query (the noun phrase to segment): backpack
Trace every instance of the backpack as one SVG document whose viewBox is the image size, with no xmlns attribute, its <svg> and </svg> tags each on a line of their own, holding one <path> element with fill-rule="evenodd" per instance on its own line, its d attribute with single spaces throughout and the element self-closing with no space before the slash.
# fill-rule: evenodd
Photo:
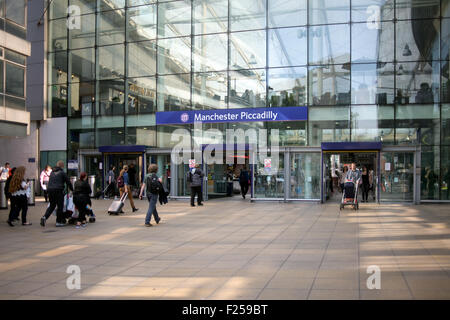
<svg viewBox="0 0 450 320">
<path fill-rule="evenodd" d="M 161 186 L 160 182 L 155 174 L 151 175 L 148 175 L 146 179 L 146 184 L 147 192 L 151 193 L 152 194 L 159 194 L 160 190 L 161 190 Z"/>
<path fill-rule="evenodd" d="M 124 180 L 123 176 L 119 176 L 117 180 L 117 184 L 118 188 L 123 188 L 125 184 L 124 185 Z"/>
</svg>

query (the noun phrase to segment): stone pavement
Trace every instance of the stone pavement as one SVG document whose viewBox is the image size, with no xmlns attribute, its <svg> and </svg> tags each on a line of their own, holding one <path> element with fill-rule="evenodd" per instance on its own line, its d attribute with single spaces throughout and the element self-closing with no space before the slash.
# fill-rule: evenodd
<svg viewBox="0 0 450 320">
<path fill-rule="evenodd" d="M 438 205 L 362 204 L 359 213 L 348 208 L 339 213 L 338 204 L 258 202 L 252 203 L 236 198 L 207 201 L 204 207 L 191 208 L 186 201 L 172 201 L 167 205 L 157 207 L 163 222 L 150 228 L 143 227 L 148 201 L 136 201 L 139 211 L 133 215 L 127 201 L 124 216 L 110 216 L 105 213 L 111 201 L 103 200 L 93 201 L 98 221 L 84 229 L 76 229 L 72 226 L 56 229 L 54 216 L 43 229 L 39 224 L 39 219 L 46 207 L 42 200 L 29 210 L 29 219 L 34 225 L 27 227 L 19 225 L 11 229 L 6 223 L 7 210 L 0 210 L 0 299 L 450 299 L 450 205 Z M 66 285 L 68 265 L 78 265 L 81 269 L 81 290 L 69 290 Z M 377 265 L 381 271 L 381 289 L 368 290 L 367 283 L 367 266 Z"/>
</svg>

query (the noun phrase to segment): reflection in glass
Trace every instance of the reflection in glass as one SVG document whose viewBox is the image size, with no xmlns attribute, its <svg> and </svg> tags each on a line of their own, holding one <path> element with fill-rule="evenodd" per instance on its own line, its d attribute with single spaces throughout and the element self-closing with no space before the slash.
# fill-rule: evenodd
<svg viewBox="0 0 450 320">
<path fill-rule="evenodd" d="M 194 36 L 193 41 L 194 41 L 193 64 L 194 62 L 193 71 L 198 71 L 203 72 L 208 71 L 225 70 L 227 69 L 228 45 L 228 38 L 226 34 L 216 34 L 212 35 Z"/>
<path fill-rule="evenodd" d="M 249 32 L 239 32 L 230 34 L 230 68 L 235 70 L 239 69 L 256 68 L 262 68 L 266 66 L 266 31 L 251 31 Z"/>
<path fill-rule="evenodd" d="M 147 125 L 145 126 L 136 127 L 129 123 L 128 122 L 128 117 L 127 120 L 127 139 L 126 144 L 131 145 L 143 145 L 152 147 L 156 147 L 156 127 Z"/>
<path fill-rule="evenodd" d="M 107 10 L 123 8 L 125 7 L 126 0 L 101 0 L 99 1 L 100 3 L 99 10 Z"/>
<path fill-rule="evenodd" d="M 365 105 L 363 106 L 351 106 L 351 113 L 352 127 L 351 134 L 351 141 L 381 141 L 382 139 L 383 144 L 394 144 L 394 106 Z"/>
<path fill-rule="evenodd" d="M 191 37 L 185 37 L 179 38 L 163 39 L 158 41 L 158 61 L 157 70 L 158 74 L 164 74 L 185 73 L 191 71 Z"/>
<path fill-rule="evenodd" d="M 59 52 L 49 53 L 48 58 L 48 66 L 49 69 L 48 84 L 66 83 L 68 79 L 67 76 L 67 51 L 57 51 Z"/>
<path fill-rule="evenodd" d="M 414 153 L 410 152 L 381 152 L 381 179 L 380 188 L 381 186 L 380 195 L 381 201 L 413 201 L 414 197 Z M 385 169 L 389 167 L 389 171 Z"/>
<path fill-rule="evenodd" d="M 156 111 L 156 78 L 152 77 L 145 77 L 141 78 L 128 78 L 128 95 L 128 114 L 143 114 L 152 113 Z"/>
<path fill-rule="evenodd" d="M 307 0 L 288 1 L 282 0 L 269 0 L 268 15 L 269 23 L 269 27 L 279 27 L 296 26 L 307 25 Z"/>
<path fill-rule="evenodd" d="M 360 63 L 381 62 L 392 62 L 394 59 L 394 23 L 390 22 L 380 22 L 380 29 L 370 29 L 366 23 L 360 23 L 352 24 L 352 62 Z"/>
<path fill-rule="evenodd" d="M 442 125 L 441 144 L 444 145 L 449 145 L 450 147 L 450 104 L 445 104 L 443 105 L 442 106 L 441 117 Z"/>
<path fill-rule="evenodd" d="M 424 146 L 427 145 L 440 145 L 440 137 L 439 105 L 396 105 L 396 144 L 415 144 L 419 143 L 418 139 L 420 139 L 420 144 Z"/>
<path fill-rule="evenodd" d="M 275 129 L 278 130 L 279 141 L 278 142 L 280 146 L 306 146 L 307 142 L 306 129 L 306 121 L 282 121 L 280 122 L 274 121 L 265 123 L 265 127 L 269 130 L 269 143 L 273 144 L 275 142 L 273 138 L 275 135 L 271 132 Z"/>
<path fill-rule="evenodd" d="M 254 194 L 256 198 L 284 198 L 284 183 L 285 179 L 284 172 L 284 154 L 280 153 L 278 157 L 278 161 L 275 161 L 276 157 L 271 157 L 272 163 L 272 168 L 266 168 L 264 164 L 264 159 L 258 159 L 261 157 L 258 157 L 256 166 L 254 174 L 254 185 L 255 187 Z"/>
<path fill-rule="evenodd" d="M 236 71 L 230 72 L 229 104 L 229 108 L 264 107 L 266 106 L 266 91 L 265 70 L 240 70 Z"/>
<path fill-rule="evenodd" d="M 291 155 L 290 172 L 290 199 L 320 199 L 320 173 L 321 153 L 294 153 Z"/>
<path fill-rule="evenodd" d="M 68 5 L 67 1 L 51 1 L 49 4 L 49 18 L 52 19 L 62 18 L 67 16 L 67 11 Z"/>
<path fill-rule="evenodd" d="M 5 93 L 9 95 L 20 97 L 24 97 L 25 91 L 25 68 L 6 62 L 5 63 Z"/>
<path fill-rule="evenodd" d="M 128 42 L 147 40 L 156 38 L 156 5 L 149 6 L 145 6 L 132 8 L 128 9 Z"/>
<path fill-rule="evenodd" d="M 438 19 L 432 20 L 424 20 L 402 21 L 398 21 L 396 24 L 396 59 L 400 61 L 439 60 L 440 56 L 440 45 L 439 36 L 440 24 Z"/>
<path fill-rule="evenodd" d="M 300 65 L 307 65 L 307 28 L 284 28 L 282 29 L 271 29 L 268 36 L 269 42 L 268 46 L 269 52 L 269 67 L 291 66 Z"/>
<path fill-rule="evenodd" d="M 125 10 L 116 10 L 110 11 L 102 12 L 98 14 L 98 45 L 105 45 L 119 43 L 123 43 L 125 40 L 125 32 L 124 34 L 125 26 Z"/>
<path fill-rule="evenodd" d="M 256 29 L 261 29 L 266 27 L 266 0 L 254 1 L 229 0 L 230 12 L 230 25 L 231 31 L 247 30 Z"/>
<path fill-rule="evenodd" d="M 80 23 L 81 21 L 80 29 L 76 28 L 69 30 L 70 47 L 71 49 L 91 47 L 95 47 L 95 14 L 90 14 L 88 15 L 84 15 L 80 16 Z"/>
<path fill-rule="evenodd" d="M 442 61 L 441 72 L 441 102 L 450 102 L 450 61 Z"/>
<path fill-rule="evenodd" d="M 80 117 L 90 117 L 94 115 L 95 101 L 95 82 L 83 82 L 79 83 L 74 83 L 70 84 L 71 92 L 71 103 L 70 116 L 71 118 Z M 83 128 L 91 122 L 84 120 L 82 123 Z"/>
<path fill-rule="evenodd" d="M 371 22 L 391 20 L 394 18 L 394 0 L 352 0 L 351 6 L 352 6 L 351 14 L 352 16 L 352 21 L 357 22 L 367 22 L 368 20 Z"/>
<path fill-rule="evenodd" d="M 309 117 L 308 126 L 308 140 L 310 146 L 319 146 L 321 142 L 346 142 L 350 141 L 350 107 L 346 106 L 340 107 L 310 107 L 308 117 Z"/>
<path fill-rule="evenodd" d="M 442 200 L 450 200 L 450 147 L 446 146 L 447 147 L 441 147 L 441 162 L 440 160 L 441 176 L 440 189 L 441 193 L 440 198 Z"/>
<path fill-rule="evenodd" d="M 309 24 L 323 24 L 344 23 L 350 21 L 350 0 L 315 0 L 313 1 L 309 1 Z"/>
<path fill-rule="evenodd" d="M 307 67 L 297 67 L 295 68 L 283 68 L 269 69 L 269 83 L 268 87 L 269 91 L 269 103 L 271 107 L 288 106 L 302 106 L 307 104 Z"/>
<path fill-rule="evenodd" d="M 67 48 L 67 30 L 66 19 L 50 20 L 48 25 L 49 31 L 49 51 L 66 50 Z"/>
<path fill-rule="evenodd" d="M 197 110 L 214 109 L 222 109 L 226 108 L 227 90 L 227 77 L 226 73 L 216 72 L 209 72 L 207 73 L 196 73 L 193 75 L 192 102 L 193 108 Z"/>
<path fill-rule="evenodd" d="M 345 63 L 350 60 L 350 29 L 349 25 L 329 25 L 325 26 L 317 26 L 309 28 L 309 62 L 312 64 L 330 64 Z"/>
<path fill-rule="evenodd" d="M 194 8 L 193 11 L 193 20 L 194 34 L 200 34 L 215 33 L 226 32 L 228 24 L 228 0 L 194 0 L 193 3 Z"/>
<path fill-rule="evenodd" d="M 421 152 L 421 200 L 439 200 L 439 184 L 440 168 L 444 168 L 440 164 L 440 149 L 437 145 L 436 147 L 430 146 L 424 147 L 423 145 Z"/>
<path fill-rule="evenodd" d="M 154 75 L 156 72 L 156 41 L 143 41 L 145 42 L 132 43 L 128 43 L 128 57 L 127 61 L 128 65 L 128 76 L 133 77 L 145 76 Z"/>
<path fill-rule="evenodd" d="M 96 9 L 97 0 L 69 0 L 69 5 L 74 5 L 80 8 L 80 14 L 95 13 Z M 65 1 L 55 1 L 58 2 L 67 2 Z"/>
<path fill-rule="evenodd" d="M 158 5 L 158 35 L 160 38 L 169 37 L 176 37 L 189 35 L 191 32 L 191 1 L 185 0 L 182 1 L 178 1 L 166 3 L 162 3 Z"/>
<path fill-rule="evenodd" d="M 439 88 L 440 78 L 439 74 L 440 66 L 439 62 L 425 62 L 403 63 L 397 64 L 396 83 L 396 100 L 398 104 L 419 103 L 431 103 L 439 101 Z"/>
<path fill-rule="evenodd" d="M 415 19 L 434 18 L 439 16 L 440 12 L 440 0 L 428 0 L 424 1 L 410 0 L 396 0 L 396 13 L 397 19 Z"/>
<path fill-rule="evenodd" d="M 71 82 L 90 81 L 95 79 L 95 48 L 87 48 L 89 49 L 72 50 L 70 51 L 71 55 L 72 73 Z"/>
<path fill-rule="evenodd" d="M 104 116 L 123 116 L 124 112 L 124 82 L 121 78 L 116 80 L 100 81 L 99 84 L 99 115 Z M 105 120 L 106 125 L 109 120 Z M 123 125 L 123 118 L 122 121 L 122 127 Z M 120 122 L 120 119 L 116 120 Z"/>
<path fill-rule="evenodd" d="M 352 86 L 352 104 L 393 104 L 395 94 L 394 87 L 394 72 L 395 68 L 393 63 L 386 64 L 382 63 L 376 64 L 351 64 Z"/>
<path fill-rule="evenodd" d="M 98 58 L 100 70 L 99 79 L 124 78 L 124 45 L 114 45 L 112 46 L 98 47 Z"/>
<path fill-rule="evenodd" d="M 441 34 L 441 60 L 443 60 L 450 61 L 450 19 L 442 19 Z M 449 2 L 449 6 L 450 8 L 450 4 Z"/>
<path fill-rule="evenodd" d="M 48 117 L 63 117 L 67 116 L 67 104 L 68 92 L 66 84 L 56 84 L 49 86 L 49 97 L 50 95 L 48 110 Z"/>
<path fill-rule="evenodd" d="M 159 76 L 157 81 L 158 103 L 158 111 L 175 111 L 184 110 L 191 105 L 190 100 L 190 74 L 180 74 L 176 75 Z"/>
<path fill-rule="evenodd" d="M 348 69 L 347 65 L 331 65 L 325 66 L 309 67 L 309 92 L 310 94 L 309 103 L 313 105 L 334 105 L 339 104 L 343 105 L 350 104 L 351 100 L 350 91 L 350 72 Z"/>
</svg>

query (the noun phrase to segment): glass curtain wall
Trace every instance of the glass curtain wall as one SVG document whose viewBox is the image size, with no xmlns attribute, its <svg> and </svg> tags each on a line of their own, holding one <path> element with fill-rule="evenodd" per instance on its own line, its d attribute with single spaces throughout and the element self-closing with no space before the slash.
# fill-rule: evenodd
<svg viewBox="0 0 450 320">
<path fill-rule="evenodd" d="M 309 106 L 308 122 L 264 123 L 263 128 L 279 130 L 282 144 L 292 146 L 319 146 L 322 141 L 381 141 L 385 144 L 398 145 L 422 143 L 422 158 L 435 176 L 438 186 L 436 192 L 422 195 L 423 199 L 445 199 L 446 172 L 443 167 L 446 162 L 449 93 L 450 1 L 380 0 L 266 0 L 252 1 L 230 0 L 184 0 L 168 1 L 146 0 L 63 0 L 52 2 L 49 9 L 49 56 L 48 109 L 51 116 L 69 116 L 69 154 L 75 155 L 78 148 L 94 148 L 107 144 L 144 144 L 150 147 L 167 147 L 173 145 L 170 133 L 181 126 L 155 127 L 155 111 Z M 69 18 L 80 21 L 79 27 L 67 28 L 67 7 L 74 4 L 81 9 Z"/>
</svg>

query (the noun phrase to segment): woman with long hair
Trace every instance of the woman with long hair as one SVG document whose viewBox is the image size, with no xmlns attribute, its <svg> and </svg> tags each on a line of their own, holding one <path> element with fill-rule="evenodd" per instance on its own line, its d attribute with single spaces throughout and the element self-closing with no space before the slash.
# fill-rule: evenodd
<svg viewBox="0 0 450 320">
<path fill-rule="evenodd" d="M 87 175 L 85 171 L 80 174 L 80 179 L 75 182 L 73 194 L 73 199 L 74 203 L 78 210 L 79 214 L 78 220 L 76 226 L 77 228 L 86 226 L 86 216 L 89 212 L 88 205 L 91 205 L 90 195 L 92 191 L 90 186 L 87 180 Z"/>
<path fill-rule="evenodd" d="M 7 222 L 11 227 L 15 226 L 11 222 L 14 221 L 16 216 L 18 216 L 21 210 L 22 212 L 22 225 L 27 226 L 32 224 L 26 221 L 27 216 L 28 204 L 27 193 L 28 185 L 24 178 L 26 170 L 26 168 L 22 166 L 17 168 L 11 180 L 9 187 L 9 191 L 11 194 L 11 209 L 9 217 Z"/>
</svg>

